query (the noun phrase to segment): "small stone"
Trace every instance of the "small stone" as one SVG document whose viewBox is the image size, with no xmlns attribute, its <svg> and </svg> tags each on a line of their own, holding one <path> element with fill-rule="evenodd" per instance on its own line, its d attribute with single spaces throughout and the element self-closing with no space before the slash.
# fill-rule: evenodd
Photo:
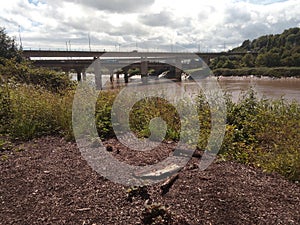
<svg viewBox="0 0 300 225">
<path fill-rule="evenodd" d="M 113 151 L 113 147 L 109 145 L 109 146 L 106 147 L 106 149 L 108 152 L 112 152 Z"/>
</svg>

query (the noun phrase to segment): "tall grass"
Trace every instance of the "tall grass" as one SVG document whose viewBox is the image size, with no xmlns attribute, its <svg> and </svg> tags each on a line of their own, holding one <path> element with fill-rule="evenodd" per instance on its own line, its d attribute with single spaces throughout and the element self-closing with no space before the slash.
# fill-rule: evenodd
<svg viewBox="0 0 300 225">
<path fill-rule="evenodd" d="M 72 115 L 71 108 L 73 97 L 71 90 L 63 95 L 51 92 L 41 87 L 23 84 L 5 84 L 0 87 L 0 102 L 1 106 L 0 111 L 1 119 L 1 132 L 8 134 L 12 139 L 27 140 L 42 136 L 55 134 L 70 137 L 72 136 L 71 116 Z"/>
</svg>

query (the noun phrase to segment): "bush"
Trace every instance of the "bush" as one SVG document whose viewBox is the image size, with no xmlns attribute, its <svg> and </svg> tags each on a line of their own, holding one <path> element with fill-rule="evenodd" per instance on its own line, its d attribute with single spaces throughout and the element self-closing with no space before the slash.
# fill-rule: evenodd
<svg viewBox="0 0 300 225">
<path fill-rule="evenodd" d="M 169 103 L 165 100 L 160 98 L 147 98 L 140 101 L 135 104 L 130 114 L 130 128 L 140 137 L 146 137 L 148 138 L 151 134 L 149 127 L 150 122 L 153 118 L 160 117 L 166 122 L 167 126 L 166 137 L 164 138 L 169 139 L 178 140 L 180 129 L 180 123 L 179 116 L 176 112 L 175 108 Z"/>
<path fill-rule="evenodd" d="M 0 86 L 0 100 L 1 108 L 0 110 L 1 120 L 6 122 L 1 124 L 0 129 L 1 133 L 7 134 L 14 139 L 27 140 L 46 135 L 57 134 L 71 136 L 71 116 L 72 94 L 68 93 L 63 96 L 48 91 L 43 88 L 30 85 L 20 84 L 9 84 L 3 85 Z"/>
<path fill-rule="evenodd" d="M 300 106 L 296 103 L 287 103 L 282 100 L 276 101 L 271 101 L 264 99 L 258 100 L 252 92 L 247 95 L 238 103 L 232 103 L 228 104 L 228 115 L 227 130 L 221 151 L 220 153 L 229 159 L 233 159 L 243 163 L 258 166 L 269 172 L 277 172 L 292 180 L 300 180 L 300 145 L 299 141 L 300 135 Z"/>
<path fill-rule="evenodd" d="M 113 104 L 113 102 L 116 97 L 118 93 L 118 91 L 105 91 L 101 92 L 97 100 L 96 107 L 96 111 L 95 115 L 96 119 L 96 126 L 99 136 L 103 139 L 113 137 L 115 136 L 112 125 L 111 118 L 111 112 Z"/>
<path fill-rule="evenodd" d="M 11 81 L 19 83 L 31 84 L 36 85 L 43 87 L 48 90 L 54 92 L 62 92 L 67 89 L 75 87 L 75 83 L 69 79 L 67 75 L 61 72 L 58 72 L 44 68 L 36 68 L 31 65 L 29 61 L 16 62 L 16 58 L 10 59 L 0 58 L 0 75 L 2 75 L 3 79 L 7 81 Z"/>
</svg>

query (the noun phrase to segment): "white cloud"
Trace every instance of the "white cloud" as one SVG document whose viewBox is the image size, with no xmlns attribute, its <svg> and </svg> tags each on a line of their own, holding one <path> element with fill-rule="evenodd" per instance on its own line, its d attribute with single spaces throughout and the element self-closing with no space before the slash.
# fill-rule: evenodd
<svg viewBox="0 0 300 225">
<path fill-rule="evenodd" d="M 193 51 L 199 48 L 204 51 L 219 51 L 224 49 L 224 42 L 227 48 L 239 45 L 246 39 L 251 39 L 270 33 L 279 33 L 291 27 L 300 26 L 300 7 L 299 0 L 288 0 L 284 1 L 272 0 L 259 1 L 255 0 L 231 0 L 227 1 L 215 0 L 206 1 L 188 0 L 149 0 L 103 0 L 99 1 L 89 0 L 9 0 L 0 8 L 0 25 L 6 28 L 9 35 L 17 37 L 20 24 L 24 48 L 65 48 L 66 41 L 71 41 L 73 49 L 88 49 L 88 34 L 90 34 L 93 48 L 100 49 L 115 50 L 116 46 L 120 44 L 121 50 L 129 45 L 136 46 L 135 42 L 146 41 L 153 41 L 167 49 L 176 44 L 183 46 Z M 155 45 L 152 49 L 159 48 Z"/>
<path fill-rule="evenodd" d="M 95 10 L 124 13 L 131 12 L 141 11 L 152 5 L 154 2 L 154 0 L 102 0 L 98 1 L 92 0 L 64 0 L 64 2 L 69 2 L 77 5 L 89 7 Z M 57 0 L 46 0 L 44 1 L 50 3 L 52 2 L 58 4 L 62 2 L 63 1 Z"/>
</svg>

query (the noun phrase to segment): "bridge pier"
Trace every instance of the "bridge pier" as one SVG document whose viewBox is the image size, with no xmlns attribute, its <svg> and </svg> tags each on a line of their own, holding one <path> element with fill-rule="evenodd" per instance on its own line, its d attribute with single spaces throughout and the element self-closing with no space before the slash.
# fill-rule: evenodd
<svg viewBox="0 0 300 225">
<path fill-rule="evenodd" d="M 84 69 L 76 69 L 77 77 L 77 81 L 80 82 L 82 80 L 86 81 L 86 70 Z"/>
<path fill-rule="evenodd" d="M 181 77 L 182 73 L 182 70 L 176 67 L 175 68 L 175 72 L 174 70 L 175 74 L 175 78 L 179 81 L 183 80 L 182 79 Z"/>
<path fill-rule="evenodd" d="M 109 70 L 110 78 L 110 82 L 113 83 L 114 79 L 114 70 L 112 69 Z"/>
<path fill-rule="evenodd" d="M 148 60 L 147 62 L 146 58 L 142 58 L 141 61 L 141 69 L 140 67 L 141 75 L 142 83 L 147 83 L 148 79 Z"/>
<path fill-rule="evenodd" d="M 125 71 L 124 74 L 124 82 L 127 83 L 128 83 L 129 79 L 128 81 L 128 71 Z"/>
<path fill-rule="evenodd" d="M 82 75 L 83 80 L 86 81 L 86 70 L 84 68 Z"/>
<path fill-rule="evenodd" d="M 94 69 L 95 76 L 95 80 L 96 90 L 102 90 L 102 77 L 100 63 L 99 61 L 96 61 Z"/>
<path fill-rule="evenodd" d="M 76 71 L 77 75 L 77 81 L 80 82 L 82 77 L 81 76 L 81 71 L 78 70 Z"/>
<path fill-rule="evenodd" d="M 182 68 L 182 63 L 180 59 L 176 58 L 175 63 L 174 74 L 175 78 L 179 81 L 183 80 L 181 79 L 182 71 L 180 68 Z"/>
</svg>

